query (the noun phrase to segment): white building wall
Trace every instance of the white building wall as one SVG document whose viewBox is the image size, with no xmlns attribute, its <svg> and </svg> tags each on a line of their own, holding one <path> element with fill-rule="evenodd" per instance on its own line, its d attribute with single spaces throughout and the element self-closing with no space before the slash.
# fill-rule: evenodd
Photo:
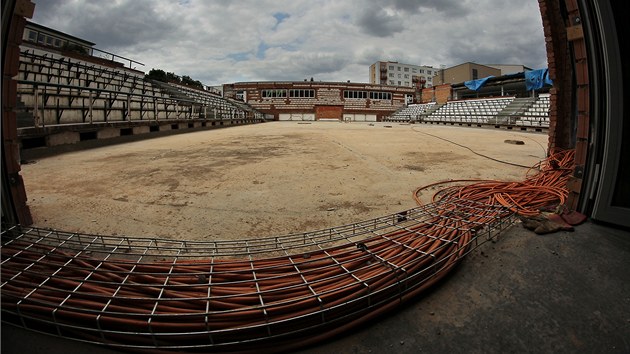
<svg viewBox="0 0 630 354">
<path fill-rule="evenodd" d="M 423 66 L 393 62 L 383 62 L 379 61 L 372 65 L 375 69 L 375 75 L 370 77 L 370 82 L 378 84 L 380 83 L 381 70 L 381 64 L 385 64 L 387 77 L 386 85 L 412 87 L 414 86 L 413 79 L 414 75 L 425 80 L 425 87 L 432 87 L 432 78 L 438 69 L 428 66 Z"/>
</svg>

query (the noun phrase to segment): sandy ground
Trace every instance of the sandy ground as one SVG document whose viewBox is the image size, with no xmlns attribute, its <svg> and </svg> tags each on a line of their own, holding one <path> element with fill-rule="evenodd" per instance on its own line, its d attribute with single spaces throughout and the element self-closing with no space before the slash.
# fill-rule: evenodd
<svg viewBox="0 0 630 354">
<path fill-rule="evenodd" d="M 522 180 L 528 169 L 500 163 L 473 153 L 469 149 L 492 158 L 529 166 L 544 158 L 547 134 L 503 130 L 389 123 L 272 122 L 261 124 L 202 131 L 68 153 L 36 160 L 22 167 L 29 203 L 36 226 L 96 234 L 140 236 L 198 240 L 218 240 L 287 234 L 337 226 L 398 212 L 416 206 L 411 193 L 418 187 L 442 180 L 466 178 Z M 506 144 L 507 139 L 524 141 L 524 145 Z M 427 202 L 435 189 L 429 189 L 422 197 Z"/>
</svg>

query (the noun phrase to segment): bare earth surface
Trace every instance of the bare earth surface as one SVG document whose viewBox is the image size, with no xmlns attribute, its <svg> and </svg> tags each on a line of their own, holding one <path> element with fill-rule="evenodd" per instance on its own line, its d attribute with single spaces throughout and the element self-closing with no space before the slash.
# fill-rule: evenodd
<svg viewBox="0 0 630 354">
<path fill-rule="evenodd" d="M 477 155 L 466 148 L 438 138 L 446 139 L 493 158 L 531 167 L 546 156 L 547 134 L 487 129 L 389 123 L 272 122 L 261 124 L 195 132 L 69 153 L 41 159 L 22 166 L 29 203 L 36 226 L 86 233 L 213 241 L 277 235 L 321 229 L 386 215 L 414 207 L 412 192 L 418 187 L 443 180 L 464 178 L 522 180 L 528 169 L 497 162 Z M 429 189 L 422 197 L 427 203 L 436 189 Z M 524 145 L 506 144 L 504 140 L 522 140 Z"/>
</svg>

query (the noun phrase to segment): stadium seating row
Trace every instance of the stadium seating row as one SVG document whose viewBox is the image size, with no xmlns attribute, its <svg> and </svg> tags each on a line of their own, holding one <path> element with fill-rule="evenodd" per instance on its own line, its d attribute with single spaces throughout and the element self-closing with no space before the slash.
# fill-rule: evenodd
<svg viewBox="0 0 630 354">
<path fill-rule="evenodd" d="M 549 124 L 549 109 L 550 105 L 549 94 L 540 94 L 535 99 L 522 101 L 513 97 L 506 97 L 475 99 L 452 101 L 442 104 L 430 103 L 409 105 L 399 110 L 385 120 L 389 121 L 414 122 L 418 121 L 429 122 L 505 125 L 525 127 L 540 127 L 547 128 Z"/>
<path fill-rule="evenodd" d="M 185 119 L 262 119 L 263 115 L 248 106 L 205 91 L 191 88 L 181 85 L 169 84 L 146 80 L 143 73 L 132 69 L 109 67 L 63 56 L 55 52 L 33 47 L 25 47 L 21 52 L 18 78 L 18 127 L 25 127 L 104 122 Z"/>
</svg>

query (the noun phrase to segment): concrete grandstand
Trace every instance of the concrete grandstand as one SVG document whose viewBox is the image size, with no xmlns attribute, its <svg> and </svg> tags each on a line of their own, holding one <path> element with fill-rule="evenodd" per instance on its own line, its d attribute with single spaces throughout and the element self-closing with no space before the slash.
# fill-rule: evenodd
<svg viewBox="0 0 630 354">
<path fill-rule="evenodd" d="M 27 41 L 21 45 L 17 91 L 18 99 L 17 124 L 22 147 L 26 149 L 71 144 L 86 140 L 114 138 L 119 136 L 144 134 L 153 132 L 213 127 L 263 122 L 263 114 L 241 102 L 221 97 L 212 92 L 182 85 L 145 79 L 143 72 L 125 67 L 120 62 L 108 61 L 85 54 L 69 53 L 62 49 Z"/>
</svg>

